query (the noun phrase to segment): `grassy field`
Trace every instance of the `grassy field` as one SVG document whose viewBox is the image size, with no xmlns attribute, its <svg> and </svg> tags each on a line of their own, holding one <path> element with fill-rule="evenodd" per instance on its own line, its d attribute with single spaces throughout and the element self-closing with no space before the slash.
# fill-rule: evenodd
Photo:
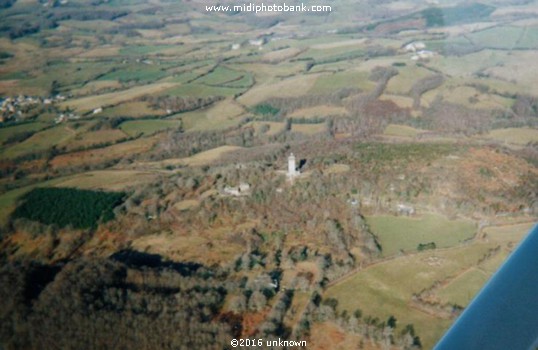
<svg viewBox="0 0 538 350">
<path fill-rule="evenodd" d="M 288 117 L 295 118 L 317 118 L 331 116 L 345 116 L 348 114 L 347 110 L 343 107 L 332 106 L 328 105 L 321 105 L 323 106 L 318 106 L 306 108 L 299 109 L 292 112 Z"/>
<path fill-rule="evenodd" d="M 506 128 L 504 129 L 498 129 L 490 131 L 490 132 L 484 136 L 489 139 L 511 144 L 520 145 L 525 145 L 529 143 L 538 142 L 538 130 L 529 128 Z"/>
<path fill-rule="evenodd" d="M 307 93 L 314 85 L 319 76 L 320 75 L 303 75 L 305 76 L 292 77 L 273 84 L 263 84 L 257 85 L 251 89 L 239 98 L 238 101 L 248 106 L 253 106 L 262 102 L 271 97 L 298 97 Z"/>
<path fill-rule="evenodd" d="M 222 86 L 212 86 L 201 83 L 190 83 L 167 90 L 166 94 L 172 95 L 183 96 L 202 97 L 217 96 L 234 96 L 246 90 L 245 88 L 232 87 Z"/>
<path fill-rule="evenodd" d="M 417 136 L 422 132 L 424 132 L 424 130 L 417 129 L 406 125 L 389 124 L 385 129 L 383 134 L 389 136 L 408 137 L 413 138 Z"/>
<path fill-rule="evenodd" d="M 319 123 L 317 124 L 292 124 L 292 129 L 291 127 L 292 132 L 296 132 L 308 135 L 311 135 L 321 133 L 325 131 L 326 129 L 326 124 L 324 123 Z"/>
<path fill-rule="evenodd" d="M 456 278 L 438 292 L 436 294 L 442 303 L 454 303 L 461 306 L 468 304 L 489 278 L 488 274 L 478 269 L 472 268 Z"/>
<path fill-rule="evenodd" d="M 68 107 L 76 110 L 80 113 L 88 112 L 100 107 L 115 105 L 149 94 L 155 94 L 174 87 L 177 84 L 169 83 L 154 83 L 156 84 L 151 84 L 133 87 L 126 90 L 81 98 L 65 101 L 60 106 L 64 108 Z"/>
<path fill-rule="evenodd" d="M 81 189 L 99 189 L 111 191 L 122 191 L 132 187 L 151 182 L 156 180 L 159 174 L 155 172 L 146 172 L 130 170 L 104 170 L 102 171 L 94 171 L 75 175 L 65 179 L 60 179 L 52 186 L 61 187 L 73 187 Z"/>
<path fill-rule="evenodd" d="M 118 89 L 122 87 L 121 83 L 117 81 L 107 80 L 95 80 L 97 81 L 92 81 L 86 84 L 80 88 L 74 89 L 71 91 L 74 96 L 81 96 L 99 93 L 105 90 L 110 89 Z"/>
<path fill-rule="evenodd" d="M 50 163 L 51 167 L 56 169 L 64 167 L 82 167 L 120 159 L 126 156 L 131 155 L 138 154 L 149 151 L 158 140 L 154 137 L 148 137 L 120 143 L 110 146 L 93 150 L 83 151 L 60 155 L 52 159 Z"/>
<path fill-rule="evenodd" d="M 107 129 L 105 130 L 91 131 L 79 134 L 72 139 L 69 139 L 63 142 L 58 144 L 59 147 L 65 147 L 69 151 L 85 148 L 89 148 L 105 144 L 114 143 L 121 140 L 126 138 L 128 135 L 122 131 L 117 129 Z"/>
<path fill-rule="evenodd" d="M 521 49 L 537 49 L 538 47 L 538 28 L 534 27 L 525 27 L 522 35 L 519 40 L 516 44 L 516 48 Z"/>
<path fill-rule="evenodd" d="M 217 160 L 224 154 L 228 152 L 234 151 L 243 148 L 236 146 L 223 146 L 201 152 L 187 158 L 165 160 L 159 163 L 163 166 L 172 165 L 177 165 L 200 166 L 210 164 Z"/>
<path fill-rule="evenodd" d="M 390 256 L 396 254 L 402 250 L 406 252 L 416 251 L 418 245 L 431 242 L 435 242 L 437 248 L 441 248 L 454 246 L 471 237 L 475 234 L 476 227 L 472 222 L 465 220 L 449 220 L 442 216 L 434 214 L 425 214 L 416 218 L 412 217 L 380 216 L 373 216 L 367 217 L 367 221 L 373 231 L 378 237 L 383 248 L 382 253 L 385 256 Z"/>
<path fill-rule="evenodd" d="M 208 108 L 198 110 L 190 112 L 182 113 L 172 116 L 167 119 L 181 119 L 183 123 L 183 128 L 190 131 L 219 130 L 227 128 L 238 124 L 242 118 L 245 112 L 243 107 L 231 99 L 226 99 L 215 104 Z"/>
<path fill-rule="evenodd" d="M 39 132 L 22 142 L 9 147 L 0 154 L 0 158 L 14 158 L 26 155 L 30 153 L 46 151 L 47 150 L 58 144 L 66 142 L 70 139 L 74 138 L 78 132 L 64 125 L 59 125 L 52 128 Z"/>
<path fill-rule="evenodd" d="M 147 117 L 162 116 L 166 114 L 166 111 L 162 109 L 154 109 L 149 106 L 147 102 L 141 101 L 131 101 L 129 102 L 125 102 L 113 107 L 104 109 L 99 115 L 111 117 L 122 117 L 140 118 Z"/>
<path fill-rule="evenodd" d="M 218 66 L 215 70 L 199 79 L 196 80 L 197 83 L 200 83 L 215 86 L 239 86 L 237 82 L 242 80 L 246 76 L 247 78 L 250 77 L 249 73 L 238 71 L 222 66 Z M 248 83 L 252 79 L 246 79 L 246 86 L 250 85 Z"/>
<path fill-rule="evenodd" d="M 519 27 L 503 26 L 495 27 L 475 32 L 469 35 L 470 39 L 476 44 L 483 46 L 487 48 L 500 49 L 510 49 L 514 48 L 517 44 L 519 39 L 524 34 L 524 28 Z"/>
<path fill-rule="evenodd" d="M 18 134 L 38 131 L 46 126 L 48 124 L 37 122 L 32 123 L 27 123 L 19 125 L 8 127 L 0 128 L 0 146 L 10 138 Z"/>
<path fill-rule="evenodd" d="M 488 227 L 484 230 L 486 240 L 493 240 L 500 243 L 518 242 L 524 238 L 528 233 L 535 225 L 535 223 L 524 223 L 520 224 L 492 227 Z"/>
<path fill-rule="evenodd" d="M 424 349 L 430 349 L 453 321 L 444 319 L 423 312 L 409 306 L 413 295 L 430 286 L 435 282 L 454 275 L 475 265 L 482 256 L 495 245 L 482 243 L 435 252 L 425 252 L 410 256 L 405 256 L 374 265 L 358 272 L 328 289 L 324 296 L 336 298 L 339 302 L 338 310 L 347 310 L 351 313 L 358 308 L 362 310 L 364 315 L 376 316 L 385 321 L 391 314 L 397 318 L 399 327 L 412 323 L 421 339 Z"/>
<path fill-rule="evenodd" d="M 390 94 L 397 94 L 395 95 L 403 94 L 407 94 L 415 82 L 432 75 L 432 72 L 418 66 L 409 64 L 408 66 L 398 68 L 399 74 L 390 79 L 389 83 L 387 85 L 386 92 Z"/>
<path fill-rule="evenodd" d="M 177 120 L 170 120 L 150 119 L 148 120 L 143 120 L 129 121 L 125 122 L 120 125 L 120 129 L 130 136 L 146 135 L 150 135 L 163 130 L 179 128 L 181 126 L 181 122 Z"/>
<path fill-rule="evenodd" d="M 478 52 L 462 56 L 439 56 L 427 63 L 428 66 L 441 71 L 446 75 L 457 77 L 471 78 L 473 74 L 483 69 L 493 67 L 503 63 L 510 59 L 507 52 L 503 51 L 486 49 Z M 506 79 L 507 83 L 510 79 Z"/>
<path fill-rule="evenodd" d="M 369 74 L 365 72 L 355 71 L 349 71 L 345 72 L 340 72 L 332 74 L 325 74 L 320 76 L 316 81 L 314 85 L 310 88 L 309 93 L 314 94 L 318 94 L 331 93 L 343 88 L 354 88 L 361 89 L 365 91 L 370 91 L 375 87 L 375 83 L 369 80 L 368 79 Z"/>
<path fill-rule="evenodd" d="M 146 83 L 155 81 L 168 75 L 162 66 L 150 65 L 139 64 L 137 65 L 131 65 L 127 67 L 122 67 L 99 78 L 99 80 L 108 81 L 116 81 L 123 82 L 136 81 L 142 83 Z"/>
</svg>

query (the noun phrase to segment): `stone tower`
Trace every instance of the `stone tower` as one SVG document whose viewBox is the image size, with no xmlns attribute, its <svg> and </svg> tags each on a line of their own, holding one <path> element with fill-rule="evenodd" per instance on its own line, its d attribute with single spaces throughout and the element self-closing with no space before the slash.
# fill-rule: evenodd
<svg viewBox="0 0 538 350">
<path fill-rule="evenodd" d="M 296 170 L 296 159 L 293 153 L 291 153 L 288 158 L 288 177 L 292 178 L 292 177 L 296 176 L 298 172 Z"/>
</svg>

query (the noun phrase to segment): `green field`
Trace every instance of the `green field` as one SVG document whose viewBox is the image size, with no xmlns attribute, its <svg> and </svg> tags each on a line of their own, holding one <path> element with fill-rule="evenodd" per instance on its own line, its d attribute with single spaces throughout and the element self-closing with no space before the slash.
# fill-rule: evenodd
<svg viewBox="0 0 538 350">
<path fill-rule="evenodd" d="M 384 135 L 390 136 L 409 137 L 413 138 L 420 134 L 420 133 L 424 131 L 424 130 L 417 129 L 409 126 L 403 125 L 394 124 L 390 124 L 385 128 L 384 133 Z"/>
<path fill-rule="evenodd" d="M 416 218 L 389 216 L 373 216 L 367 217 L 367 221 L 373 231 L 379 239 L 382 246 L 382 255 L 389 256 L 396 254 L 401 251 L 408 252 L 417 250 L 417 245 L 435 242 L 436 248 L 442 248 L 454 246 L 474 236 L 476 228 L 473 222 L 466 220 L 449 220 L 442 216 L 434 214 L 425 214 Z"/>
<path fill-rule="evenodd" d="M 487 48 L 500 49 L 513 49 L 517 44 L 519 39 L 523 34 L 525 28 L 518 27 L 504 26 L 502 27 L 495 27 L 472 33 L 473 34 L 468 35 L 475 44 L 483 46 Z"/>
<path fill-rule="evenodd" d="M 128 57 L 135 56 L 152 54 L 168 49 L 173 48 L 176 46 L 168 45 L 133 45 L 122 48 L 120 51 L 120 54 Z"/>
<path fill-rule="evenodd" d="M 343 88 L 350 88 L 361 89 L 367 91 L 371 90 L 375 87 L 375 83 L 371 82 L 368 78 L 369 74 L 365 72 L 355 71 L 349 71 L 345 72 L 340 72 L 329 75 L 325 74 L 318 77 L 313 86 L 308 92 L 312 94 L 319 94 L 332 93 Z"/>
<path fill-rule="evenodd" d="M 221 86 L 211 86 L 200 83 L 189 83 L 191 84 L 182 85 L 178 87 L 167 90 L 166 94 L 170 95 L 185 96 L 201 97 L 218 96 L 233 96 L 244 91 L 244 88 L 229 87 Z"/>
<path fill-rule="evenodd" d="M 39 122 L 34 122 L 32 123 L 27 123 L 19 125 L 16 125 L 9 127 L 0 128 L 0 145 L 4 144 L 8 140 L 16 135 L 21 134 L 38 131 L 46 126 L 47 124 Z"/>
<path fill-rule="evenodd" d="M 125 122 L 120 125 L 120 129 L 130 136 L 146 135 L 145 136 L 164 130 L 169 129 L 179 128 L 181 126 L 181 122 L 176 120 L 167 120 L 152 119 L 148 120 L 141 120 L 129 121 Z"/>
<path fill-rule="evenodd" d="M 413 324 L 422 341 L 423 349 L 430 349 L 452 322 L 452 320 L 440 318 L 418 310 L 409 306 L 414 294 L 432 286 L 436 282 L 456 274 L 475 265 L 478 261 L 494 244 L 479 243 L 437 252 L 424 252 L 411 256 L 404 256 L 374 265 L 358 272 L 329 288 L 323 297 L 330 298 L 336 298 L 339 302 L 338 307 L 339 311 L 346 310 L 351 314 L 357 309 L 361 309 L 364 315 L 370 315 L 385 321 L 391 314 L 396 317 L 399 326 L 396 331 L 407 324 Z"/>
<path fill-rule="evenodd" d="M 0 154 L 0 158 L 14 158 L 32 153 L 38 153 L 46 151 L 50 149 L 57 144 L 65 142 L 69 139 L 75 137 L 78 132 L 64 125 L 60 125 L 49 129 L 39 132 L 22 142 L 9 147 Z"/>
<path fill-rule="evenodd" d="M 521 49 L 537 49 L 538 47 L 538 28 L 534 27 L 525 27 L 523 35 L 520 38 L 516 45 L 516 48 Z"/>
<path fill-rule="evenodd" d="M 467 305 L 486 282 L 489 276 L 484 272 L 474 268 L 465 272 L 454 280 L 450 282 L 447 286 L 436 293 L 442 303 L 450 303 L 462 306 Z"/>
<path fill-rule="evenodd" d="M 237 87 L 248 86 L 252 84 L 252 78 L 250 74 L 245 72 L 236 71 L 226 67 L 218 66 L 215 70 L 199 79 L 196 80 L 196 83 L 200 83 L 213 86 Z"/>
<path fill-rule="evenodd" d="M 502 142 L 507 143 L 518 145 L 525 145 L 530 143 L 534 143 L 538 142 L 538 130 L 529 128 L 507 128 L 503 129 L 496 129 L 491 131 L 485 135 L 486 138 Z"/>
<path fill-rule="evenodd" d="M 137 65 L 132 65 L 124 68 L 122 67 L 100 77 L 99 80 L 110 80 L 123 82 L 134 81 L 146 83 L 155 81 L 168 75 L 166 71 L 165 72 L 165 67 L 154 65 L 149 65 L 139 64 Z"/>
</svg>

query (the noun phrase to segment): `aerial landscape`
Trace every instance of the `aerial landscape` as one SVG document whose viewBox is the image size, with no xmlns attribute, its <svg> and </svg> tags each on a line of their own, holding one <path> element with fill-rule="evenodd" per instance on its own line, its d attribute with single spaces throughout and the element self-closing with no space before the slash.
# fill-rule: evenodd
<svg viewBox="0 0 538 350">
<path fill-rule="evenodd" d="M 538 221 L 538 0 L 432 1 L 315 0 L 285 2 L 289 5 L 321 6 L 323 11 L 291 12 L 247 11 L 240 2 L 195 0 L 0 0 L 0 349 L 234 349 L 232 339 L 263 340 L 262 349 L 432 349 L 473 298 Z"/>
</svg>

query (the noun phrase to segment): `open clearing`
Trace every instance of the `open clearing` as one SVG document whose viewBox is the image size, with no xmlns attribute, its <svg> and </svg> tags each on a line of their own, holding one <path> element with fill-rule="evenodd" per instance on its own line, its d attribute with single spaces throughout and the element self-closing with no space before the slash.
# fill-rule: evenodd
<svg viewBox="0 0 538 350">
<path fill-rule="evenodd" d="M 206 108 L 190 112 L 182 113 L 169 117 L 168 119 L 182 119 L 184 130 L 193 131 L 221 130 L 238 124 L 245 112 L 245 110 L 242 106 L 231 99 L 226 99 Z"/>
<path fill-rule="evenodd" d="M 223 154 L 228 152 L 237 150 L 242 149 L 242 147 L 234 146 L 230 146 L 226 145 L 228 146 L 223 146 L 212 149 L 198 153 L 190 157 L 178 159 L 173 159 L 165 160 L 159 163 L 165 166 L 170 165 L 179 165 L 198 166 L 207 165 L 219 159 Z"/>
<path fill-rule="evenodd" d="M 453 280 L 446 286 L 436 293 L 436 295 L 442 303 L 454 303 L 461 306 L 468 304 L 489 278 L 488 274 L 478 269 L 472 268 Z"/>
<path fill-rule="evenodd" d="M 498 141 L 505 143 L 519 145 L 523 146 L 531 143 L 538 142 L 538 130 L 529 128 L 506 128 L 504 129 L 497 129 L 492 131 L 485 135 L 485 138 Z"/>
<path fill-rule="evenodd" d="M 343 107 L 324 105 L 320 106 L 305 108 L 299 109 L 292 112 L 288 117 L 295 118 L 322 118 L 330 116 L 347 116 L 348 114 L 347 110 Z"/>
<path fill-rule="evenodd" d="M 66 167 L 73 167 L 88 166 L 118 160 L 128 155 L 138 154 L 149 151 L 158 140 L 155 138 L 141 138 L 136 140 L 119 143 L 111 146 L 102 148 L 59 155 L 50 161 L 50 165 L 55 169 Z"/>
<path fill-rule="evenodd" d="M 180 128 L 182 122 L 175 120 L 167 120 L 151 119 L 149 120 L 141 120 L 129 121 L 125 122 L 120 125 L 120 129 L 124 131 L 127 135 L 135 137 L 141 135 L 147 136 L 163 130 Z"/>
<path fill-rule="evenodd" d="M 70 139 L 74 138 L 77 134 L 77 132 L 64 125 L 59 125 L 37 133 L 20 143 L 15 144 L 1 153 L 0 158 L 14 158 L 31 153 L 37 153 L 45 151 L 60 143 L 66 142 Z"/>
<path fill-rule="evenodd" d="M 177 85 L 173 83 L 157 83 L 141 86 L 137 86 L 126 90 L 81 98 L 63 102 L 60 106 L 63 108 L 69 107 L 76 110 L 80 113 L 88 112 L 100 107 L 114 105 L 149 94 L 154 94 L 171 88 Z"/>
<path fill-rule="evenodd" d="M 238 101 L 248 106 L 253 106 L 262 102 L 271 97 L 298 97 L 306 94 L 311 89 L 319 75 L 308 75 L 290 78 L 281 81 L 273 84 L 264 84 L 255 86 L 239 98 Z"/>
<path fill-rule="evenodd" d="M 220 147 L 201 152 L 186 158 L 172 158 L 154 162 L 141 162 L 133 164 L 133 168 L 154 169 L 161 169 L 170 167 L 185 166 L 198 166 L 209 165 L 217 160 L 226 153 L 241 149 L 243 149 L 242 147 L 225 145 Z"/>
<path fill-rule="evenodd" d="M 292 124 L 291 130 L 292 132 L 296 132 L 308 135 L 312 135 L 324 132 L 326 129 L 326 124 L 324 123 L 319 123 L 317 124 Z"/>
<path fill-rule="evenodd" d="M 435 282 L 456 274 L 475 265 L 494 245 L 482 243 L 439 251 L 424 252 L 410 256 L 406 256 L 373 265 L 352 275 L 328 289 L 324 296 L 336 298 L 339 302 L 338 307 L 339 311 L 346 310 L 351 314 L 357 309 L 361 309 L 364 315 L 369 315 L 385 320 L 391 315 L 396 317 L 399 327 L 412 323 L 421 339 L 425 350 L 431 348 L 453 321 L 431 315 L 410 307 L 413 294 L 431 286 Z"/>
<path fill-rule="evenodd" d="M 409 137 L 413 138 L 419 135 L 421 133 L 426 131 L 424 130 L 418 129 L 405 125 L 389 124 L 385 129 L 383 134 L 388 136 Z"/>
<path fill-rule="evenodd" d="M 373 231 L 378 237 L 383 248 L 381 253 L 385 256 L 390 256 L 396 254 L 401 250 L 407 252 L 416 251 L 419 244 L 425 244 L 431 242 L 435 242 L 437 248 L 450 247 L 458 244 L 474 236 L 476 228 L 474 224 L 470 221 L 464 220 L 449 220 L 442 216 L 434 214 L 425 214 L 418 217 L 386 216 L 387 215 L 367 217 L 367 221 Z"/>
<path fill-rule="evenodd" d="M 94 171 L 80 174 L 61 181 L 56 182 L 53 186 L 60 187 L 73 187 L 81 189 L 97 189 L 113 191 L 120 191 L 150 182 L 155 181 L 158 176 L 158 174 L 154 172 L 147 172 L 128 170 L 104 170 L 102 171 Z"/>
<path fill-rule="evenodd" d="M 37 122 L 32 123 L 27 123 L 19 125 L 8 127 L 0 128 L 0 146 L 9 139 L 9 138 L 21 133 L 34 132 L 40 130 L 48 124 Z"/>
<path fill-rule="evenodd" d="M 147 102 L 141 101 L 130 101 L 114 106 L 110 108 L 106 108 L 100 115 L 113 117 L 114 116 L 120 116 L 136 118 L 162 116 L 166 115 L 166 111 L 161 109 L 154 109 L 149 106 Z"/>
<path fill-rule="evenodd" d="M 65 147 L 65 149 L 69 151 L 78 150 L 85 148 L 90 148 L 115 143 L 123 139 L 127 138 L 127 135 L 123 131 L 116 129 L 105 129 L 107 130 L 102 130 L 86 132 L 78 135 L 73 138 L 58 144 L 59 147 Z"/>
</svg>

